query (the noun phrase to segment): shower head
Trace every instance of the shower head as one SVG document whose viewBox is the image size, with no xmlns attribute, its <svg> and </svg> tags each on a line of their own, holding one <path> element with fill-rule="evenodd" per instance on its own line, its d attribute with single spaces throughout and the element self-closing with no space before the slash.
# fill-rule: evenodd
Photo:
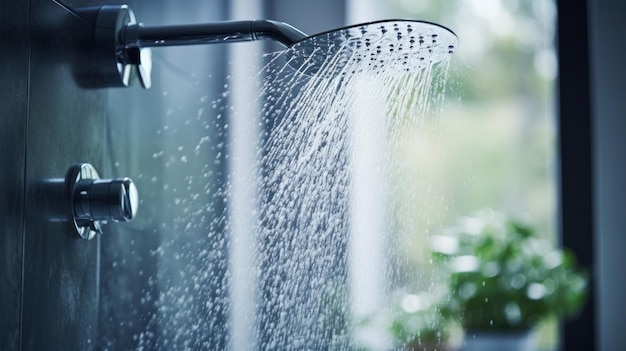
<svg viewBox="0 0 626 351">
<path fill-rule="evenodd" d="M 392 66 L 419 67 L 424 63 L 432 64 L 443 60 L 451 54 L 458 44 L 458 38 L 451 30 L 433 23 L 411 20 L 387 20 L 349 26 L 308 36 L 287 23 L 269 20 L 232 21 L 200 24 L 157 26 L 145 26 L 135 20 L 134 13 L 127 5 L 99 7 L 96 18 L 94 61 L 97 68 L 93 78 L 99 86 L 128 86 L 132 69 L 136 67 L 142 85 L 146 88 L 150 87 L 151 47 L 237 42 L 264 39 L 271 39 L 279 42 L 285 46 L 289 65 L 306 75 L 311 75 L 323 69 L 332 74 L 345 68 L 357 70 L 365 63 L 373 68 Z"/>
<path fill-rule="evenodd" d="M 289 46 L 286 51 L 288 63 L 298 71 L 310 76 L 321 70 L 325 70 L 327 75 L 355 73 L 365 69 L 374 70 L 381 70 L 390 69 L 408 71 L 436 63 L 449 58 L 458 45 L 459 39 L 450 29 L 434 23 L 415 20 L 384 20 L 359 24 L 323 32 L 304 38 Z"/>
</svg>

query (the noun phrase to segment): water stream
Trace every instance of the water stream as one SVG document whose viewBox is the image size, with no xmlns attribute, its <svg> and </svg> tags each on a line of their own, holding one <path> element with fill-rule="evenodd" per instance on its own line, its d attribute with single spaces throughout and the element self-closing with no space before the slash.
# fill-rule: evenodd
<svg viewBox="0 0 626 351">
<path fill-rule="evenodd" d="M 352 233 L 351 192 L 372 189 L 353 189 L 353 179 L 378 174 L 383 183 L 377 184 L 383 200 L 376 210 L 384 223 L 379 234 L 382 243 L 391 239 L 385 198 L 388 194 L 384 180 L 394 168 L 391 162 L 395 142 L 406 127 L 417 122 L 443 95 L 440 90 L 443 80 L 440 76 L 447 68 L 437 71 L 431 63 L 407 71 L 405 61 L 383 58 L 382 53 L 373 64 L 365 60 L 352 60 L 351 65 L 336 57 L 330 58 L 315 75 L 307 77 L 292 73 L 282 76 L 284 65 L 271 63 L 266 70 L 268 77 L 263 86 L 263 93 L 268 102 L 262 110 L 268 133 L 263 145 L 264 154 L 261 160 L 263 173 L 259 251 L 260 260 L 259 275 L 262 288 L 260 321 L 262 333 L 260 349 L 274 349 L 279 345 L 288 349 L 322 349 L 330 347 L 347 350 L 352 344 L 349 264 L 351 253 L 350 238 L 358 242 L 360 233 Z M 363 163 L 362 158 L 373 158 L 379 161 L 367 174 L 354 174 L 354 162 Z M 364 144 L 379 143 L 380 148 L 370 153 Z M 386 67 L 377 66 L 381 61 L 389 62 Z"/>
<path fill-rule="evenodd" d="M 157 312 L 147 318 L 160 329 L 160 336 L 145 332 L 136 336 L 140 348 L 224 349 L 232 346 L 230 329 L 237 323 L 251 327 L 249 349 L 270 350 L 348 350 L 367 346 L 367 338 L 358 338 L 359 318 L 384 304 L 386 295 L 400 282 L 394 281 L 393 253 L 395 248 L 391 209 L 388 205 L 390 182 L 397 168 L 393 156 L 402 133 L 442 106 L 448 63 L 457 39 L 441 40 L 443 29 L 415 23 L 401 23 L 349 29 L 336 34 L 330 33 L 284 51 L 267 55 L 256 79 L 260 87 L 258 98 L 260 128 L 256 144 L 256 197 L 257 210 L 249 215 L 254 219 L 250 257 L 253 267 L 245 282 L 254 293 L 247 321 L 233 320 L 231 288 L 236 285 L 229 266 L 232 244 L 228 235 L 233 219 L 229 217 L 229 177 L 214 178 L 215 163 L 228 162 L 228 147 L 212 146 L 214 161 L 198 166 L 180 181 L 173 206 L 180 213 L 160 229 L 171 232 L 153 254 L 160 258 L 160 272 L 153 282 L 159 286 L 159 297 L 147 295 L 148 303 L 155 304 Z M 180 151 L 173 158 L 159 150 L 154 156 L 187 168 L 192 157 Z M 229 111 L 227 104 L 216 98 L 212 109 L 221 116 Z M 188 241 L 184 234 L 195 230 L 206 233 L 200 240 Z M 197 151 L 213 143 L 207 136 L 195 141 Z M 200 183 L 206 195 L 185 192 Z M 199 119 L 191 123 L 201 128 L 212 123 Z M 222 123 L 219 128 L 228 130 L 228 123 Z"/>
</svg>

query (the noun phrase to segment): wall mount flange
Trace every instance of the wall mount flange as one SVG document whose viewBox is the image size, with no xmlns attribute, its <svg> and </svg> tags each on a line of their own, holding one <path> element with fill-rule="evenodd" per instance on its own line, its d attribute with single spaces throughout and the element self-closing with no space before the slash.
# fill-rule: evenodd
<svg viewBox="0 0 626 351">
<path fill-rule="evenodd" d="M 95 19 L 94 50 L 92 57 L 92 78 L 96 86 L 103 87 L 126 87 L 130 85 L 133 72 L 136 68 L 142 86 L 147 89 L 151 86 L 150 72 L 152 67 L 151 50 L 147 48 L 141 48 L 136 45 L 127 45 L 128 40 L 132 42 L 132 38 L 126 38 L 127 34 L 126 27 L 134 25 L 138 25 L 133 12 L 127 5 L 107 5 L 99 8 Z"/>
</svg>

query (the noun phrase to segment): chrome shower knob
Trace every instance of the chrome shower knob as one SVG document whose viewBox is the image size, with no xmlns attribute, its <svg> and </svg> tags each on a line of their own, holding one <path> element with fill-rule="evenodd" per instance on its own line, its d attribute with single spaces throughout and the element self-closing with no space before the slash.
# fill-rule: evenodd
<svg viewBox="0 0 626 351">
<path fill-rule="evenodd" d="M 130 178 L 100 179 L 96 170 L 90 164 L 84 163 L 73 166 L 68 172 L 67 179 L 70 186 L 70 197 L 72 217 L 76 228 L 80 236 L 86 239 L 90 239 L 101 232 L 101 223 L 108 221 L 124 222 L 132 220 L 136 216 L 139 199 L 137 188 Z"/>
<path fill-rule="evenodd" d="M 81 220 L 108 221 L 106 220 L 120 221 L 124 222 L 133 219 L 136 213 L 138 201 L 138 194 L 135 186 L 131 179 L 127 178 L 113 179 L 81 180 L 75 185 L 73 195 L 73 209 L 75 218 Z"/>
</svg>

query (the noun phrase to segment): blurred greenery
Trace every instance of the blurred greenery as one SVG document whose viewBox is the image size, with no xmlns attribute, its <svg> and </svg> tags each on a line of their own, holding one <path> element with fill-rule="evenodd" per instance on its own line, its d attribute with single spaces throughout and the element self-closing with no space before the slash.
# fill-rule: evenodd
<svg viewBox="0 0 626 351">
<path fill-rule="evenodd" d="M 462 218 L 456 226 L 446 229 L 444 234 L 432 237 L 433 255 L 436 261 L 444 264 L 447 270 L 449 294 L 441 309 L 442 316 L 450 318 L 460 318 L 463 329 L 477 331 L 493 331 L 530 330 L 549 317 L 570 317 L 576 314 L 585 300 L 587 279 L 585 274 L 577 267 L 574 255 L 567 250 L 556 249 L 545 239 L 541 237 L 533 226 L 526 221 L 509 217 L 502 213 L 490 210 L 483 210 L 473 216 Z"/>
<path fill-rule="evenodd" d="M 454 30 L 460 38 L 460 46 L 451 59 L 442 108 L 434 108 L 409 130 L 403 131 L 400 139 L 390 142 L 397 148 L 391 169 L 395 169 L 392 193 L 394 224 L 398 245 L 405 262 L 399 262 L 400 278 L 415 279 L 414 268 L 429 264 L 430 256 L 425 244 L 430 233 L 439 231 L 460 216 L 487 207 L 510 213 L 526 213 L 533 217 L 540 232 L 552 243 L 556 243 L 556 149 L 554 105 L 555 95 L 554 81 L 556 74 L 554 46 L 555 10 L 553 0 L 539 0 L 531 2 L 508 0 L 425 2 L 396 0 L 390 3 L 396 12 L 390 15 L 427 20 L 442 24 Z M 423 282 L 430 285 L 431 275 L 427 274 Z"/>
<path fill-rule="evenodd" d="M 526 213 L 532 218 L 540 237 L 551 245 L 557 245 L 556 171 L 555 80 L 558 70 L 556 62 L 555 41 L 556 6 L 553 0 L 468 0 L 428 1 L 395 0 L 387 3 L 391 8 L 390 17 L 421 19 L 441 24 L 453 30 L 459 36 L 460 44 L 451 59 L 441 108 L 433 108 L 413 129 L 404 131 L 400 139 L 392 141 L 397 148 L 391 169 L 395 169 L 391 198 L 396 246 L 399 256 L 392 269 L 397 289 L 407 286 L 413 291 L 431 291 L 446 283 L 447 277 L 432 259 L 428 243 L 431 233 L 440 232 L 464 214 L 473 213 L 483 208 L 492 208 L 507 213 Z M 553 321 L 541 336 L 540 344 L 548 349 L 555 346 L 557 337 Z"/>
</svg>

